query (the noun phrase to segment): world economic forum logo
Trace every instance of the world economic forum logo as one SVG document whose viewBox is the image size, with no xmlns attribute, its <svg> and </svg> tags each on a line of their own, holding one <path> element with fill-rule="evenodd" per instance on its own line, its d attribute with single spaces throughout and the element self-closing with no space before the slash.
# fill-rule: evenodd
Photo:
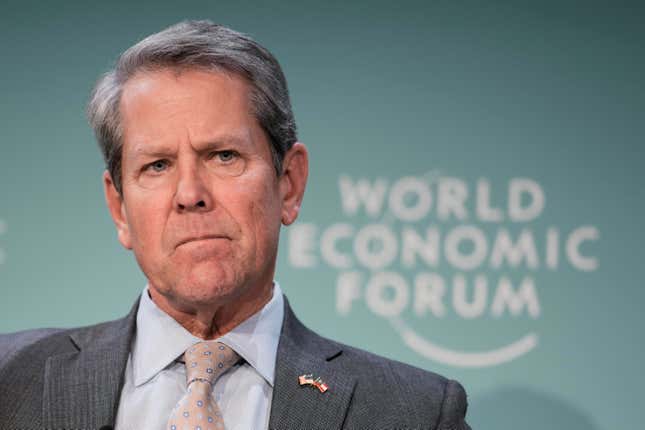
<svg viewBox="0 0 645 430">
<path fill-rule="evenodd" d="M 478 329 L 477 321 L 507 321 L 511 324 L 519 319 L 538 322 L 543 312 L 536 275 L 565 268 L 585 272 L 596 271 L 599 263 L 587 244 L 599 240 L 600 234 L 594 225 L 581 225 L 565 228 L 540 221 L 546 206 L 546 197 L 543 187 L 534 179 L 522 177 L 508 178 L 496 191 L 488 178 L 467 179 L 430 172 L 424 175 L 402 177 L 391 180 L 383 178 L 356 178 L 342 174 L 337 181 L 343 219 L 327 225 L 305 221 L 290 227 L 288 235 L 288 258 L 292 267 L 304 270 L 326 268 L 336 272 L 336 310 L 341 315 L 350 315 L 356 303 L 363 302 L 373 315 L 388 320 L 405 345 L 426 358 L 448 365 L 460 367 L 487 367 L 509 362 L 532 351 L 539 343 L 538 329 L 529 329 L 493 346 L 475 350 L 455 347 L 434 340 L 418 328 L 425 321 L 439 321 L 448 318 L 472 322 L 473 331 Z"/>
</svg>

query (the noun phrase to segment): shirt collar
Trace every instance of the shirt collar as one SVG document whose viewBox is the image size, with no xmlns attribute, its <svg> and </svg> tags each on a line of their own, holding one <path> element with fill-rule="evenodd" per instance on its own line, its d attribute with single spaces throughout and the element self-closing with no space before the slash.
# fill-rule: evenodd
<svg viewBox="0 0 645 430">
<path fill-rule="evenodd" d="M 191 346 L 202 340 L 193 335 L 171 317 L 156 306 L 148 294 L 147 285 L 142 293 L 137 315 L 137 329 L 132 354 L 134 383 L 137 387 L 147 382 L 178 358 Z M 257 312 L 217 340 L 232 348 L 273 387 L 276 355 L 283 317 L 283 295 L 278 283 L 274 282 L 272 298 Z"/>
</svg>

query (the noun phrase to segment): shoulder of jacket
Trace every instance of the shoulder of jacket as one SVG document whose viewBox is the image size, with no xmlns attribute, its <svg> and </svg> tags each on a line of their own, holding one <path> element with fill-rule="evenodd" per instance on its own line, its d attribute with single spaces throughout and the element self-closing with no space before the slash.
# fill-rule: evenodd
<svg viewBox="0 0 645 430">
<path fill-rule="evenodd" d="M 342 350 L 342 354 L 336 359 L 343 372 L 348 372 L 357 379 L 354 395 L 356 413 L 360 415 L 364 410 L 375 416 L 401 414 L 397 419 L 404 420 L 410 428 L 415 428 L 431 424 L 440 429 L 451 429 L 450 425 L 455 422 L 455 429 L 469 429 L 462 424 L 466 409 L 466 393 L 460 383 L 436 373 L 354 347 L 327 340 Z"/>
<path fill-rule="evenodd" d="M 5 334 L 0 334 L 0 367 L 22 351 L 39 342 L 63 332 L 67 329 L 55 328 L 40 328 L 36 329 L 25 330 L 17 332 Z"/>
<path fill-rule="evenodd" d="M 418 382 L 425 385 L 429 384 L 437 384 L 443 387 L 450 380 L 443 376 L 428 370 L 423 369 L 394 359 L 388 358 L 366 350 L 336 342 L 327 339 L 327 341 L 334 343 L 343 351 L 346 361 L 351 363 L 364 372 L 359 372 L 359 374 L 365 373 L 368 375 L 374 372 L 384 372 L 389 373 L 407 383 L 414 383 Z"/>
<path fill-rule="evenodd" d="M 85 326 L 66 328 L 42 328 L 25 330 L 12 333 L 0 334 L 0 368 L 22 352 L 28 351 L 33 347 L 43 348 L 54 347 L 54 344 L 59 344 L 74 345 L 77 341 L 81 342 L 102 336 L 114 330 L 115 326 L 122 324 L 125 318 Z"/>
</svg>

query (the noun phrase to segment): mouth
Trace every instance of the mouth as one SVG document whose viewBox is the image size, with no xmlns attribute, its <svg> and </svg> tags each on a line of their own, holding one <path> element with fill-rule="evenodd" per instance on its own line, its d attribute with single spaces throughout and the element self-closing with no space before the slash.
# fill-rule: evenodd
<svg viewBox="0 0 645 430">
<path fill-rule="evenodd" d="M 231 239 L 227 236 L 221 235 L 202 235 L 204 236 L 199 236 L 191 237 L 183 239 L 177 243 L 176 248 L 188 243 L 189 243 L 212 240 L 229 240 Z"/>
</svg>

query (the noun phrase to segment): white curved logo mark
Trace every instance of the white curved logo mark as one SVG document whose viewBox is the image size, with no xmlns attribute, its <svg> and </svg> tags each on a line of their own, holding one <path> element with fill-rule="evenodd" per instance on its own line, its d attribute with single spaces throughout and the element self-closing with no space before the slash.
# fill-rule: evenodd
<svg viewBox="0 0 645 430">
<path fill-rule="evenodd" d="M 529 333 L 518 340 L 510 344 L 503 347 L 488 351 L 480 352 L 467 352 L 451 350 L 435 344 L 417 334 L 414 330 L 407 326 L 403 320 L 395 317 L 388 320 L 401 336 L 405 344 L 420 355 L 440 363 L 453 366 L 474 368 L 483 367 L 490 367 L 502 364 L 513 360 L 527 353 L 536 347 L 538 343 L 538 337 L 536 333 Z"/>
</svg>

